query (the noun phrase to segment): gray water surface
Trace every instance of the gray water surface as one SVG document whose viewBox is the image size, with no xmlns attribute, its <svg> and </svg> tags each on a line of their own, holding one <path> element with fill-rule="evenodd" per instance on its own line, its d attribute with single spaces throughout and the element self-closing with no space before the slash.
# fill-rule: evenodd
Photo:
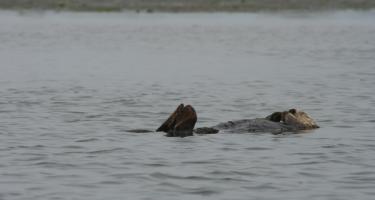
<svg viewBox="0 0 375 200">
<path fill-rule="evenodd" d="M 248 14 L 204 13 L 182 14 L 88 13 L 19 13 L 0 10 L 0 199 L 187 199 L 338 199 L 342 200 L 373 199 L 375 192 L 375 11 L 358 12 L 350 11 L 311 13 L 268 13 Z M 292 108 L 303 109 L 314 118 L 322 128 L 298 134 L 221 134 L 180 138 L 168 138 L 159 133 L 130 133 L 126 130 L 138 128 L 155 130 L 181 102 L 193 105 L 198 113 L 197 127 L 214 125 L 220 122 L 237 119 L 263 117 L 273 112 Z"/>
</svg>

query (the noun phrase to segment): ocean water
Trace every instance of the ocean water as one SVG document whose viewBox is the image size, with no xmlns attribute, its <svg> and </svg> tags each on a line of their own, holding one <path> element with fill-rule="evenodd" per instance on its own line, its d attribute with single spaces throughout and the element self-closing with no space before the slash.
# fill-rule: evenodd
<svg viewBox="0 0 375 200">
<path fill-rule="evenodd" d="M 150 14 L 122 13 L 69 13 L 0 11 L 0 200 L 63 199 L 91 200 L 112 199 L 289 199 L 338 199 L 342 200 L 373 199 L 375 194 L 375 11 L 369 11 L 247 13 L 193 13 L 179 14 L 157 13 Z M 179 103 L 192 104 L 198 113 L 197 127 L 213 125 L 230 120 L 263 117 L 273 112 L 293 108 L 302 109 L 315 119 L 322 128 L 311 131 L 273 135 L 268 133 L 248 134 L 221 134 L 175 138 L 164 137 L 162 133 L 131 133 L 126 130 L 139 128 L 153 130 L 163 122 Z"/>
</svg>

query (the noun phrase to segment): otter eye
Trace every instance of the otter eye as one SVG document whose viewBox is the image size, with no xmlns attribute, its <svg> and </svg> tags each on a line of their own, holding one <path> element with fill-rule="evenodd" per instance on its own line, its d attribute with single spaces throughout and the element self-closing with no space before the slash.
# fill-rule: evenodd
<svg viewBox="0 0 375 200">
<path fill-rule="evenodd" d="M 296 114 L 297 110 L 296 112 L 296 109 L 292 108 L 294 109 L 290 109 L 289 112 L 293 114 Z"/>
</svg>

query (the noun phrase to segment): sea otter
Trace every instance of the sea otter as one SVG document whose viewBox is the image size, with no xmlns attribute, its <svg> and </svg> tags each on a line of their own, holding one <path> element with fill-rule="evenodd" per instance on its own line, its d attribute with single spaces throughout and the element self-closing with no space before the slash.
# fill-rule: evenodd
<svg viewBox="0 0 375 200">
<path fill-rule="evenodd" d="M 281 132 L 303 130 L 319 128 L 315 121 L 304 112 L 291 109 L 289 111 L 279 112 L 275 112 L 264 118 L 248 119 L 224 122 L 212 127 L 206 127 L 194 129 L 195 124 L 197 121 L 197 115 L 194 108 L 190 105 L 180 104 L 177 108 L 161 126 L 155 131 L 159 132 L 161 131 L 167 133 L 166 136 L 173 137 L 184 137 L 193 135 L 193 133 L 200 134 L 212 134 L 220 132 L 218 131 L 235 133 L 258 132 L 283 133 Z"/>
<path fill-rule="evenodd" d="M 158 132 L 162 131 L 167 133 L 166 137 L 167 136 L 172 137 L 177 137 L 175 136 L 182 137 L 189 136 L 193 135 L 193 131 L 195 124 L 197 121 L 197 115 L 193 107 L 189 105 L 185 106 L 183 105 L 185 104 L 180 104 L 177 108 L 170 116 L 156 131 Z"/>
</svg>

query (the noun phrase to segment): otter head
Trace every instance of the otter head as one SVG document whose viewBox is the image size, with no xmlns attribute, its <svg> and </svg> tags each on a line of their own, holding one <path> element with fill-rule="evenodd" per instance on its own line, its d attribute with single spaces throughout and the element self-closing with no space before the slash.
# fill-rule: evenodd
<svg viewBox="0 0 375 200">
<path fill-rule="evenodd" d="M 283 111 L 285 112 L 281 112 L 281 120 L 282 122 L 286 122 L 287 118 L 286 120 L 287 115 L 290 115 L 292 113 L 288 111 Z"/>
<path fill-rule="evenodd" d="M 280 112 L 275 112 L 270 115 L 265 118 L 267 119 L 274 122 L 280 122 L 282 118 L 282 113 Z"/>
</svg>

